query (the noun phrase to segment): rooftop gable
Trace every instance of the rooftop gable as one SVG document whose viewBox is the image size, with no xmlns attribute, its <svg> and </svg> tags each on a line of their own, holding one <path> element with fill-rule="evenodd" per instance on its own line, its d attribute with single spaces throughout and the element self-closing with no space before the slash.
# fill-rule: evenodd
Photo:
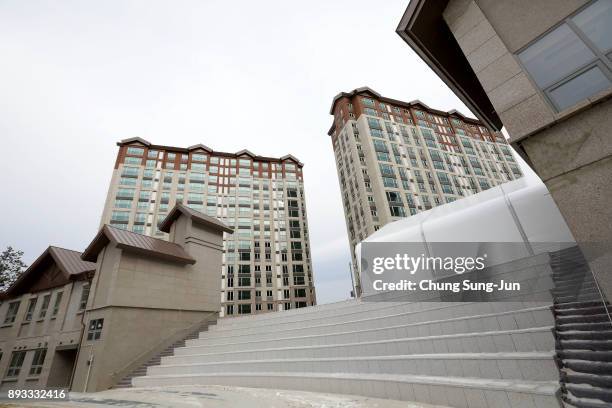
<svg viewBox="0 0 612 408">
<path fill-rule="evenodd" d="M 100 251 L 111 243 L 117 247 L 126 251 L 143 255 L 151 256 L 169 261 L 185 264 L 194 264 L 196 261 L 178 244 L 113 227 L 108 225 L 104 225 L 96 236 L 82 254 L 81 258 L 86 261 L 95 262 Z"/>
<path fill-rule="evenodd" d="M 53 246 L 49 246 L 23 273 L 19 278 L 6 292 L 6 296 L 15 296 L 23 293 L 27 293 L 29 289 L 35 287 L 41 290 L 64 285 L 71 280 L 76 280 L 80 279 L 84 276 L 95 271 L 96 267 L 95 263 L 82 260 L 80 252 L 57 247 Z M 52 276 L 45 273 L 55 264 L 60 273 Z"/>
<path fill-rule="evenodd" d="M 189 218 L 195 223 L 205 225 L 210 228 L 218 230 L 222 232 L 233 233 L 233 230 L 224 223 L 218 219 L 207 215 L 181 204 L 177 204 L 170 212 L 168 215 L 160 225 L 159 229 L 164 232 L 169 233 L 172 225 L 181 214 Z"/>
</svg>

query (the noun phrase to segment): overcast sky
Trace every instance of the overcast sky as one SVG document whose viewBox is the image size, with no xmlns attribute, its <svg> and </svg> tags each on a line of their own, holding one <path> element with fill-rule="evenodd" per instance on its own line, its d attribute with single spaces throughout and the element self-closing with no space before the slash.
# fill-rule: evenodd
<svg viewBox="0 0 612 408">
<path fill-rule="evenodd" d="M 291 153 L 305 163 L 305 186 L 315 280 L 319 304 L 347 298 L 350 290 L 348 241 L 331 143 L 327 135 L 332 119 L 328 112 L 334 95 L 366 85 L 386 96 L 407 101 L 418 99 L 437 109 L 469 111 L 399 37 L 394 31 L 409 0 L 209 1 L 42 1 L 4 0 L 0 2 L 0 131 L 2 158 L 0 162 L 0 250 L 9 244 L 24 251 L 28 265 L 50 244 L 82 251 L 97 231 L 119 140 L 137 135 L 157 144 L 187 147 L 201 142 L 216 150 L 233 152 L 245 148 L 264 156 L 279 156 Z"/>
</svg>

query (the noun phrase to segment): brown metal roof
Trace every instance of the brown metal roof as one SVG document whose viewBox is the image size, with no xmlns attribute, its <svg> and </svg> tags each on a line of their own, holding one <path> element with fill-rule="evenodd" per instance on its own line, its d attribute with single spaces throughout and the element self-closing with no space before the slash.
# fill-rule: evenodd
<svg viewBox="0 0 612 408">
<path fill-rule="evenodd" d="M 207 215 L 181 204 L 177 204 L 160 225 L 159 228 L 161 231 L 169 233 L 172 223 L 182 214 L 189 218 L 191 218 L 193 222 L 205 225 L 211 228 L 219 230 L 223 232 L 233 233 L 233 230 L 224 223 L 218 219 Z"/>
<path fill-rule="evenodd" d="M 38 290 L 43 290 L 63 285 L 71 280 L 80 279 L 88 273 L 94 272 L 96 268 L 96 264 L 82 260 L 80 252 L 52 246 L 49 246 L 23 273 L 17 280 L 4 294 L 6 296 L 15 296 L 26 292 L 34 286 L 38 286 Z M 48 267 L 55 263 L 61 272 L 61 274 L 48 281 L 36 285 L 36 282 L 43 278 L 43 274 Z"/>
<path fill-rule="evenodd" d="M 104 225 L 97 235 L 92 241 L 82 254 L 81 258 L 86 261 L 96 261 L 100 251 L 110 243 L 114 243 L 117 247 L 127 251 L 140 254 L 153 256 L 162 259 L 185 264 L 194 264 L 196 261 L 178 244 L 113 227 L 108 225 Z"/>
<path fill-rule="evenodd" d="M 60 268 L 70 275 L 77 275 L 89 271 L 95 271 L 96 267 L 96 264 L 92 262 L 88 262 L 81 259 L 81 252 L 76 251 L 52 246 L 47 249 Z"/>
</svg>

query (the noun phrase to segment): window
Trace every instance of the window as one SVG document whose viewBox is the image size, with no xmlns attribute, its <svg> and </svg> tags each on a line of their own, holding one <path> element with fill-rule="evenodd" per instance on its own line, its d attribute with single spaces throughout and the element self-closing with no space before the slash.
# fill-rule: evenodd
<svg viewBox="0 0 612 408">
<path fill-rule="evenodd" d="M 90 290 L 90 286 L 89 284 L 85 284 L 82 288 L 81 296 L 79 306 L 79 310 L 81 311 L 86 309 L 87 303 Z"/>
<path fill-rule="evenodd" d="M 41 373 L 46 355 L 48 349 L 36 349 L 31 365 L 29 372 L 29 376 L 37 376 Z"/>
<path fill-rule="evenodd" d="M 192 154 L 192 161 L 205 162 L 207 158 L 208 157 L 204 154 L 199 154 L 196 153 Z"/>
<path fill-rule="evenodd" d="M 58 292 L 56 295 L 54 306 L 52 311 L 52 315 L 53 317 L 57 315 L 59 311 L 59 309 L 61 302 L 63 294 L 63 292 Z"/>
<path fill-rule="evenodd" d="M 142 163 L 142 159 L 137 157 L 125 157 L 124 162 L 126 164 L 135 165 L 139 165 Z"/>
<path fill-rule="evenodd" d="M 144 153 L 144 149 L 139 147 L 128 147 L 127 150 L 127 154 L 137 156 L 142 156 Z"/>
<path fill-rule="evenodd" d="M 238 314 L 250 314 L 251 312 L 251 305 L 249 304 L 239 304 L 238 307 Z"/>
<path fill-rule="evenodd" d="M 11 356 L 11 358 L 8 369 L 6 375 L 7 378 L 14 377 L 18 377 L 26 355 L 26 351 L 14 351 Z"/>
<path fill-rule="evenodd" d="M 598 0 L 575 15 L 567 19 L 564 23 L 540 38 L 518 54 L 519 59 L 536 84 L 541 89 L 557 111 L 562 111 L 591 96 L 610 87 L 612 83 L 612 72 L 610 68 L 612 45 L 612 4 L 606 0 Z"/>
<path fill-rule="evenodd" d="M 44 319 L 46 315 L 47 310 L 49 306 L 51 296 L 52 295 L 48 294 L 43 297 L 43 299 L 41 309 L 39 313 L 39 319 Z"/>
<path fill-rule="evenodd" d="M 88 341 L 101 339 L 100 338 L 103 327 L 104 319 L 94 319 L 90 321 L 88 329 L 87 338 Z"/>
<path fill-rule="evenodd" d="M 32 319 L 35 308 L 37 302 L 37 298 L 32 298 L 29 300 L 27 312 L 25 317 L 25 321 L 31 321 Z"/>
</svg>

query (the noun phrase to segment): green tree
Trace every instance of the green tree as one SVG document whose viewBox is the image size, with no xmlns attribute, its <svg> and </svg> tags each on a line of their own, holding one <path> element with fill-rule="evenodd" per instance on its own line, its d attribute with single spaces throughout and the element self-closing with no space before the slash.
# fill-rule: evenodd
<svg viewBox="0 0 612 408">
<path fill-rule="evenodd" d="M 10 287 L 18 278 L 27 266 L 22 260 L 23 251 L 16 250 L 9 246 L 0 255 L 0 291 L 4 291 Z"/>
</svg>

